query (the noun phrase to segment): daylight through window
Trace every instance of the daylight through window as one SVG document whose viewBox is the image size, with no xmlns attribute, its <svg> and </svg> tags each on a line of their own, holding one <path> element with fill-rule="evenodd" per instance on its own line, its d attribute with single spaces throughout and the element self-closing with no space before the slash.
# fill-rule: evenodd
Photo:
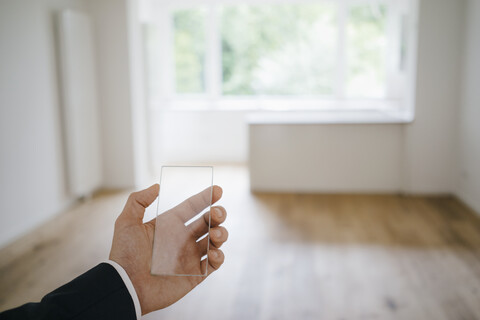
<svg viewBox="0 0 480 320">
<path fill-rule="evenodd" d="M 167 23 L 148 23 L 145 28 L 145 46 L 147 59 L 149 96 L 154 99 L 177 99 L 188 98 L 217 100 L 239 98 L 266 98 L 271 97 L 328 99 L 332 100 L 375 99 L 393 100 L 402 98 L 405 74 L 405 54 L 408 43 L 405 32 L 406 11 L 401 1 L 337 1 L 280 3 L 196 5 L 168 8 L 164 14 Z"/>
</svg>

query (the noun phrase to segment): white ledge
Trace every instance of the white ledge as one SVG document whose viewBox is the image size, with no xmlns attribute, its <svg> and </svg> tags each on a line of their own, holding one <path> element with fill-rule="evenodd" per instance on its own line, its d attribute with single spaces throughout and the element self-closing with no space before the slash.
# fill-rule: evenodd
<svg viewBox="0 0 480 320">
<path fill-rule="evenodd" d="M 275 111 L 267 112 L 258 112 L 247 114 L 247 123 L 250 125 L 300 125 L 323 124 L 403 124 L 412 122 L 413 118 L 411 114 L 406 112 L 392 111 L 369 110 L 349 111 L 285 111 L 279 112 Z"/>
</svg>

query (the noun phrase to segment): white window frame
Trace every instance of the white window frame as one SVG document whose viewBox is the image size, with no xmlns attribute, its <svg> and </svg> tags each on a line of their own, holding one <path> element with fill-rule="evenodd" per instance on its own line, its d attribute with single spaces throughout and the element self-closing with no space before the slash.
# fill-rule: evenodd
<svg viewBox="0 0 480 320">
<path fill-rule="evenodd" d="M 308 96 L 242 96 L 222 95 L 221 90 L 221 44 L 218 26 L 219 22 L 218 7 L 224 5 L 247 4 L 304 3 L 312 3 L 320 1 L 296 0 L 226 0 L 222 1 L 218 0 L 179 0 L 174 3 L 164 0 L 142 0 L 147 4 L 141 18 L 142 22 L 153 25 L 158 29 L 161 43 L 171 44 L 163 50 L 160 58 L 161 84 L 158 90 L 160 98 L 149 101 L 149 107 L 155 109 L 192 110 L 268 110 L 304 110 L 377 110 L 403 113 L 413 117 L 415 86 L 417 37 L 418 0 L 319 0 L 323 2 L 333 2 L 339 4 L 339 38 L 335 92 L 332 97 Z M 346 76 L 346 20 L 349 7 L 360 3 L 384 3 L 389 6 L 387 22 L 387 38 L 393 41 L 393 45 L 387 45 L 387 79 L 386 98 L 376 99 L 349 99 L 345 98 Z M 176 94 L 175 89 L 175 82 L 173 34 L 173 17 L 171 13 L 175 10 L 193 8 L 202 7 L 207 8 L 205 31 L 207 41 L 205 66 L 206 72 L 206 93 L 198 94 Z M 407 35 L 405 67 L 401 72 L 395 66 L 400 64 L 400 55 L 401 19 L 408 16 L 404 31 Z"/>
</svg>

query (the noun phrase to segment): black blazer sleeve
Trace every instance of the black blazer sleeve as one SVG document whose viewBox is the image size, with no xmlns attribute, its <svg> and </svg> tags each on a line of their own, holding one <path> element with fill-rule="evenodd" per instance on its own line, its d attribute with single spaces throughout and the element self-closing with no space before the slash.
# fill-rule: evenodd
<svg viewBox="0 0 480 320">
<path fill-rule="evenodd" d="M 135 306 L 126 286 L 114 267 L 106 263 L 102 263 L 59 288 L 46 295 L 39 303 L 28 303 L 17 308 L 0 313 L 0 320 L 21 319 L 33 319 L 37 320 L 50 319 L 73 319 L 77 320 L 84 319 L 105 319 L 132 320 L 136 319 Z"/>
</svg>

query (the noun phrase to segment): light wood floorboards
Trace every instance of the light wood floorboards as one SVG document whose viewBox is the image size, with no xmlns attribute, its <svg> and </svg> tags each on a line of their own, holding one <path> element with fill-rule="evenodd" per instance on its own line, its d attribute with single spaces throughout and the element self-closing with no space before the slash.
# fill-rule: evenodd
<svg viewBox="0 0 480 320">
<path fill-rule="evenodd" d="M 220 203 L 227 208 L 230 239 L 224 247 L 226 262 L 221 269 L 177 304 L 149 315 L 144 319 L 360 319 L 480 319 L 480 220 L 474 213 L 451 197 L 418 197 L 395 195 L 308 195 L 286 194 L 251 194 L 248 189 L 247 172 L 245 168 L 218 168 L 214 181 L 224 187 L 224 197 Z M 0 311 L 30 301 L 38 301 L 43 295 L 107 258 L 111 242 L 114 220 L 122 208 L 128 192 L 103 193 L 90 201 L 77 206 L 0 251 Z"/>
</svg>

